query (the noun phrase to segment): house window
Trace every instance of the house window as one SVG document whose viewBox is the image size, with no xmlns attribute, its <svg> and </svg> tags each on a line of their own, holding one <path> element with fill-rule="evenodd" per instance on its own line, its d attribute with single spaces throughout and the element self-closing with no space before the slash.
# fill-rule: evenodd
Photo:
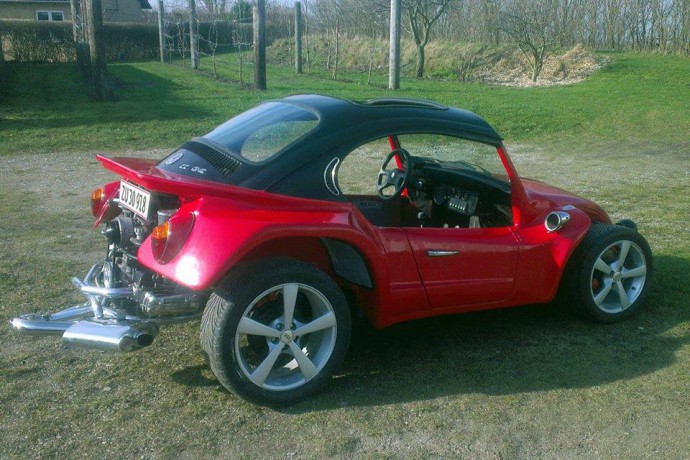
<svg viewBox="0 0 690 460">
<path fill-rule="evenodd" d="M 36 11 L 36 19 L 39 21 L 64 21 L 64 13 L 61 11 Z"/>
</svg>

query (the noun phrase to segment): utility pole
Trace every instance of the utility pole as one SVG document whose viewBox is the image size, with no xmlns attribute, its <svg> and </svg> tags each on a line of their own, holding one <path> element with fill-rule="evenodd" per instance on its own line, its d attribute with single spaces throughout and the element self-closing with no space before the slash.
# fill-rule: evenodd
<svg viewBox="0 0 690 460">
<path fill-rule="evenodd" d="M 198 24 L 196 14 L 196 0 L 189 0 L 190 12 L 190 49 L 191 65 L 193 69 L 198 70 L 199 66 L 198 41 Z"/>
<path fill-rule="evenodd" d="M 165 36 L 164 25 L 164 7 L 163 0 L 157 0 L 158 16 L 159 42 L 160 63 L 164 63 L 164 56 L 166 40 Z"/>
<path fill-rule="evenodd" d="M 108 93 L 107 86 L 107 72 L 104 41 L 103 40 L 103 29 L 102 6 L 101 0 L 86 0 L 86 10 L 88 25 L 87 30 L 91 67 L 91 75 L 95 100 L 100 101 L 104 101 L 107 97 Z"/>
<path fill-rule="evenodd" d="M 299 1 L 295 1 L 294 7 L 295 11 L 295 70 L 297 74 L 302 74 L 302 17 L 301 4 Z"/>
<path fill-rule="evenodd" d="M 266 79 L 265 39 L 265 0 L 254 0 L 253 5 L 253 36 L 254 58 L 254 85 L 257 90 L 267 90 Z"/>
<path fill-rule="evenodd" d="M 395 90 L 400 88 L 400 29 L 401 9 L 400 0 L 391 0 L 390 23 L 390 34 L 389 57 L 389 89 L 393 89 Z"/>
</svg>

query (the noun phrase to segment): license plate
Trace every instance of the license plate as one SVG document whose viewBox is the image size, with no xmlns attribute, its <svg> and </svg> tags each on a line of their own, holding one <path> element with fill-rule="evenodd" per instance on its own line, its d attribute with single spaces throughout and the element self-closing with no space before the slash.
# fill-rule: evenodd
<svg viewBox="0 0 690 460">
<path fill-rule="evenodd" d="M 123 207 L 130 210 L 144 219 L 148 220 L 149 209 L 151 198 L 151 193 L 124 181 L 121 181 L 119 203 Z"/>
</svg>

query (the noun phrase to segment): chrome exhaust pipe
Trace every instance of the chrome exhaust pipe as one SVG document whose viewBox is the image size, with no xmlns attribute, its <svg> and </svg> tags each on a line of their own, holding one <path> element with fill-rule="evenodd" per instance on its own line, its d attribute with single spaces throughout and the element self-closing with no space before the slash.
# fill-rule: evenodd
<svg viewBox="0 0 690 460">
<path fill-rule="evenodd" d="M 75 321 L 88 318 L 93 316 L 93 309 L 87 304 L 82 305 L 78 305 L 50 315 L 30 314 L 25 314 L 11 320 L 10 323 L 15 330 L 23 334 L 30 335 L 62 335 Z"/>
<path fill-rule="evenodd" d="M 73 322 L 65 321 L 52 321 L 45 316 L 40 315 L 28 314 L 13 319 L 9 322 L 15 330 L 23 334 L 39 336 L 46 335 L 62 335 L 68 328 L 74 324 Z"/>
<path fill-rule="evenodd" d="M 110 351 L 129 352 L 138 350 L 151 345 L 158 332 L 159 327 L 156 323 L 148 322 L 138 322 L 116 321 L 111 322 L 79 321 L 65 330 L 63 336 L 63 341 L 69 344 L 80 347 Z"/>
</svg>

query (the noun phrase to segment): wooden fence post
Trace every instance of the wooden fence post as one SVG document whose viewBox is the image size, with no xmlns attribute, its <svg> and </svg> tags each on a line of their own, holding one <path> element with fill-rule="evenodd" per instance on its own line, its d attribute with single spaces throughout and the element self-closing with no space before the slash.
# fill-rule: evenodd
<svg viewBox="0 0 690 460">
<path fill-rule="evenodd" d="M 159 44 L 160 62 L 164 64 L 164 56 L 166 40 L 165 36 L 164 23 L 164 7 L 163 0 L 157 0 L 158 14 L 158 18 L 159 40 Z"/>
<path fill-rule="evenodd" d="M 401 15 L 400 0 L 391 0 L 390 23 L 390 34 L 389 57 L 389 89 L 400 89 L 400 23 Z"/>
<path fill-rule="evenodd" d="M 196 13 L 196 0 L 189 0 L 190 12 L 190 49 L 191 67 L 196 70 L 199 68 L 198 38 L 198 25 Z"/>
<path fill-rule="evenodd" d="M 295 1 L 294 5 L 295 15 L 295 70 L 297 74 L 302 74 L 302 19 L 301 2 Z"/>
<path fill-rule="evenodd" d="M 257 90 L 267 90 L 266 77 L 265 40 L 265 0 L 254 0 L 253 7 L 253 35 L 254 57 L 254 85 Z"/>
</svg>

